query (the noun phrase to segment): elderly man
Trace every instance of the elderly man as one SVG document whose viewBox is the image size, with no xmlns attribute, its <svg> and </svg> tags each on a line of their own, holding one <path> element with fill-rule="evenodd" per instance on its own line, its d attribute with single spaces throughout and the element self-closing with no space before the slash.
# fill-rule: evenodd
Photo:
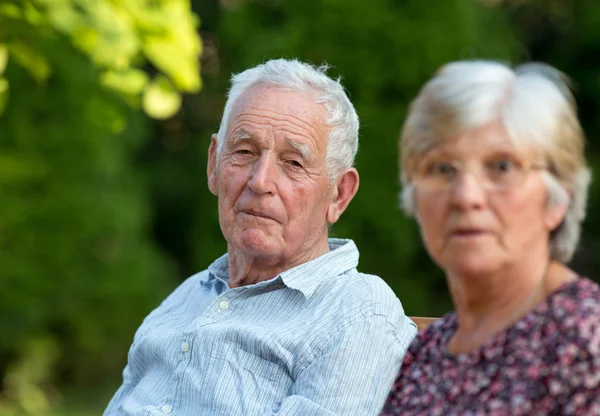
<svg viewBox="0 0 600 416">
<path fill-rule="evenodd" d="M 358 144 L 358 118 L 340 83 L 325 76 L 324 70 L 297 61 L 273 60 L 234 76 L 218 134 L 213 136 L 209 149 L 208 186 L 217 197 L 220 226 L 228 245 L 227 253 L 201 272 L 189 278 L 147 317 L 136 333 L 123 375 L 124 380 L 104 415 L 334 415 L 374 415 L 381 409 L 405 351 L 416 332 L 416 326 L 404 315 L 400 302 L 382 279 L 356 271 L 359 254 L 352 240 L 328 239 L 328 227 L 337 221 L 357 192 L 359 179 L 356 169 L 352 167 Z"/>
</svg>

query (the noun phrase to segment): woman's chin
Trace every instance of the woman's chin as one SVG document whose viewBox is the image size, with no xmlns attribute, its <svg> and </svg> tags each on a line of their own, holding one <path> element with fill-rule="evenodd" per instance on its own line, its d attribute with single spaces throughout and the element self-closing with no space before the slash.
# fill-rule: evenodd
<svg viewBox="0 0 600 416">
<path fill-rule="evenodd" d="M 498 270 L 501 265 L 498 256 L 486 255 L 484 253 L 471 251 L 467 253 L 457 253 L 452 256 L 448 256 L 440 262 L 440 266 L 448 273 L 464 276 L 484 276 Z"/>
</svg>

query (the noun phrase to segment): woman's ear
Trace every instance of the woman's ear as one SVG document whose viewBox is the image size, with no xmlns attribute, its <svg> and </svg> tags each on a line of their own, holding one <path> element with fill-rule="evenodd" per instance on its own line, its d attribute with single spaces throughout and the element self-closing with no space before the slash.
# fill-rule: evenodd
<svg viewBox="0 0 600 416">
<path fill-rule="evenodd" d="M 349 168 L 337 177 L 333 193 L 332 200 L 327 211 L 326 219 L 330 225 L 336 222 L 345 210 L 357 192 L 359 185 L 359 176 L 357 170 L 354 168 Z"/>
<path fill-rule="evenodd" d="M 550 232 L 556 229 L 563 221 L 570 205 L 571 200 L 571 196 L 569 194 L 568 197 L 563 199 L 559 202 L 550 202 L 546 208 L 545 221 L 546 229 Z"/>
</svg>

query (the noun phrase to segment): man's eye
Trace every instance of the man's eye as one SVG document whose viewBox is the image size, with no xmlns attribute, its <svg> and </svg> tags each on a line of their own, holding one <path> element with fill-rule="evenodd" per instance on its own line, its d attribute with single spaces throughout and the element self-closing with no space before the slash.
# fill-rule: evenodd
<svg viewBox="0 0 600 416">
<path fill-rule="evenodd" d="M 295 160 L 287 160 L 286 163 L 291 166 L 297 168 L 302 168 L 303 166 L 299 161 Z"/>
<path fill-rule="evenodd" d="M 248 155 L 252 154 L 251 150 L 247 149 L 238 149 L 233 153 L 243 155 Z"/>
</svg>

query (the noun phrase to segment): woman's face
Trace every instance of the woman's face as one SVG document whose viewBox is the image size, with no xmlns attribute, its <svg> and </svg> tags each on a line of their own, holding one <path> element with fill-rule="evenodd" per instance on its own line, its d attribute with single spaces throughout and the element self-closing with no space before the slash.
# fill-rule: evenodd
<svg viewBox="0 0 600 416">
<path fill-rule="evenodd" d="M 423 155 L 419 161 L 413 176 L 415 191 L 415 208 L 425 245 L 432 258 L 447 272 L 462 274 L 487 274 L 508 266 L 514 266 L 535 256 L 549 256 L 548 246 L 549 232 L 561 222 L 565 211 L 564 207 L 547 208 L 547 191 L 542 178 L 542 168 L 534 153 L 513 146 L 501 122 L 495 122 L 480 128 L 466 133 L 445 142 Z"/>
</svg>

